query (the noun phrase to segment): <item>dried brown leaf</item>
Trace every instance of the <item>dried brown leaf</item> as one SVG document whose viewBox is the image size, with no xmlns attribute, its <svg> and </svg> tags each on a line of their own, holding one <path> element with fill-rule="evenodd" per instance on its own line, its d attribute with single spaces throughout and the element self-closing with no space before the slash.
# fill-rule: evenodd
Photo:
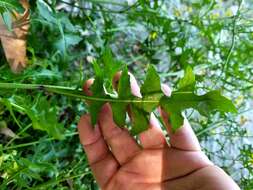
<svg viewBox="0 0 253 190">
<path fill-rule="evenodd" d="M 19 137 L 12 131 L 12 130 L 7 127 L 7 125 L 5 121 L 0 121 L 0 134 L 2 134 L 6 136 L 6 137 L 17 138 Z"/>
<path fill-rule="evenodd" d="M 22 14 L 15 13 L 15 17 L 13 19 L 13 23 L 12 25 L 13 31 L 8 31 L 7 27 L 6 27 L 1 19 L 0 20 L 0 37 L 5 54 L 7 60 L 10 65 L 11 69 L 14 73 L 17 73 L 21 71 L 25 68 L 27 64 L 26 47 L 26 39 L 29 27 L 29 5 L 27 0 L 20 0 L 21 3 L 25 9 L 25 12 Z"/>
<path fill-rule="evenodd" d="M 6 137 L 17 138 L 19 137 L 10 129 L 8 128 L 1 128 L 0 130 L 0 134 L 2 134 L 6 136 Z"/>
</svg>

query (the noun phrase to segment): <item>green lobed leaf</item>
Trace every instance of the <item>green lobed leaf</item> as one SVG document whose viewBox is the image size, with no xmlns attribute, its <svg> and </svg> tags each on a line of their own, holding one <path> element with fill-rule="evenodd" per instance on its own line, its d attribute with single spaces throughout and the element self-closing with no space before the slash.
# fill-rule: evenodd
<svg viewBox="0 0 253 190">
<path fill-rule="evenodd" d="M 216 110 L 221 112 L 224 113 L 226 112 L 237 113 L 237 110 L 232 101 L 227 98 L 224 96 L 222 96 L 221 91 L 217 90 L 213 91 L 211 91 L 203 95 L 203 100 L 204 99 L 208 100 L 203 104 L 202 100 L 198 105 L 198 109 L 201 114 L 208 116 L 209 113 L 208 110 Z"/>
<path fill-rule="evenodd" d="M 118 125 L 116 126 L 123 127 L 125 125 L 126 117 L 127 103 L 113 103 L 115 102 L 111 103 L 111 104 L 113 115 L 114 122 Z"/>
<path fill-rule="evenodd" d="M 195 109 L 201 113 L 201 114 L 206 115 L 210 114 L 214 110 L 222 112 L 229 112 L 236 113 L 237 111 L 231 100 L 230 100 L 225 97 L 221 95 L 220 91 L 216 90 L 214 91 L 208 92 L 207 94 L 199 96 L 195 94 L 192 92 L 177 92 L 173 93 L 171 97 L 165 97 L 165 96 L 161 99 L 160 104 L 170 116 L 178 119 L 172 119 L 171 121 L 173 130 L 175 130 L 179 128 L 183 125 L 183 117 L 177 116 L 175 115 L 181 115 L 181 112 L 185 110 L 186 109 L 191 108 Z"/>
<path fill-rule="evenodd" d="M 132 121 L 132 125 L 131 134 L 134 135 L 140 134 L 142 132 L 148 129 L 149 123 L 149 119 L 148 119 L 150 114 L 144 111 L 133 105 L 131 107 Z"/>
<path fill-rule="evenodd" d="M 118 98 L 121 99 L 131 99 L 132 97 L 130 83 L 130 79 L 127 68 L 125 68 L 121 75 L 118 86 Z M 125 126 L 126 114 L 128 103 L 118 103 L 112 102 L 111 104 L 115 123 L 119 126 Z"/>
<path fill-rule="evenodd" d="M 63 139 L 64 137 L 64 130 L 63 125 L 58 122 L 57 113 L 56 108 L 50 105 L 46 98 L 47 97 L 42 97 L 38 96 L 36 99 L 36 103 L 34 104 L 28 99 L 26 99 L 20 96 L 14 96 L 8 99 L 4 99 L 2 102 L 10 111 L 12 113 L 14 109 L 21 112 L 25 112 L 31 120 L 33 125 L 33 128 L 36 129 L 40 130 L 45 131 L 51 136 L 56 139 Z M 12 104 L 19 105 L 18 107 L 12 107 Z"/>
<path fill-rule="evenodd" d="M 121 100 L 122 97 L 122 99 L 131 98 L 132 96 L 130 82 L 130 77 L 128 73 L 128 70 L 129 69 L 125 68 L 122 73 L 118 84 L 118 96 Z"/>
<path fill-rule="evenodd" d="M 149 65 L 147 71 L 146 77 L 142 86 L 141 87 L 141 93 L 143 97 L 143 100 L 146 101 L 159 100 L 162 96 L 161 87 L 160 78 L 158 74 L 153 65 Z M 158 106 L 159 102 L 156 102 L 152 103 L 145 103 L 139 104 L 141 103 L 136 104 L 137 107 L 139 107 L 139 109 L 142 109 L 147 112 L 151 112 L 152 111 Z"/>
<path fill-rule="evenodd" d="M 170 111 L 170 117 L 169 119 L 172 126 L 172 131 L 174 132 L 183 125 L 184 120 L 184 116 L 183 118 L 181 111 L 176 111 L 175 109 L 175 111 L 171 113 Z"/>
<path fill-rule="evenodd" d="M 118 97 L 112 97 L 106 94 L 104 84 L 104 68 L 101 68 L 97 62 L 94 62 L 95 80 L 91 88 L 93 95 L 92 97 L 84 96 L 81 91 L 59 86 L 22 84 L 16 84 L 11 86 L 7 83 L 0 83 L 1 88 L 14 89 L 37 89 L 43 87 L 43 89 L 47 91 L 64 95 L 88 100 L 90 102 L 89 107 L 93 126 L 97 122 L 97 118 L 101 107 L 107 102 L 111 102 L 115 122 L 120 126 L 124 126 L 126 118 L 127 106 L 130 106 L 132 113 L 131 117 L 132 121 L 133 135 L 147 129 L 150 114 L 156 106 L 160 106 L 164 108 L 166 112 L 170 115 L 172 126 L 174 131 L 183 125 L 183 121 L 182 112 L 186 109 L 191 108 L 195 109 L 204 115 L 206 115 L 215 110 L 222 112 L 229 112 L 236 113 L 237 111 L 231 100 L 221 95 L 221 92 L 217 90 L 209 92 L 203 95 L 197 95 L 190 91 L 184 91 L 180 90 L 172 93 L 171 97 L 164 96 L 160 89 L 159 77 L 154 68 L 149 67 L 147 76 L 141 89 L 144 98 L 134 97 L 131 95 L 130 80 L 128 73 L 127 68 L 123 70 L 118 89 Z M 149 81 L 152 88 L 148 88 Z M 190 85 L 181 85 L 184 87 Z M 49 128 L 47 133 L 50 133 Z M 192 82 L 187 84 L 194 84 Z"/>
<path fill-rule="evenodd" d="M 93 84 L 91 88 L 92 93 L 94 97 L 102 98 L 111 97 L 107 95 L 112 95 L 114 92 L 112 81 L 115 74 L 120 70 L 122 66 L 121 62 L 117 61 L 113 58 L 112 53 L 109 47 L 107 45 L 102 54 L 102 57 L 99 63 L 97 62 L 93 62 L 93 66 L 95 75 L 95 79 Z M 91 115 L 92 125 L 96 124 L 99 111 L 104 104 L 106 102 L 102 102 L 92 101 L 90 104 L 89 108 Z M 121 116 L 118 114 L 123 113 L 125 104 L 114 104 L 112 109 L 114 113 L 119 112 L 114 116 L 118 115 L 118 116 L 114 118 L 116 123 L 118 123 L 120 126 L 125 125 L 123 123 L 125 116 Z M 124 76 L 120 83 L 122 83 L 119 88 L 120 94 L 121 98 L 124 98 L 124 93 L 126 93 L 124 85 L 127 85 L 128 76 Z"/>
<path fill-rule="evenodd" d="M 133 103 L 135 104 L 131 107 L 132 115 L 132 123 L 133 127 L 132 128 L 132 132 L 133 134 L 137 134 L 147 129 L 148 127 L 150 117 L 150 113 L 159 105 L 159 101 L 160 99 L 163 95 L 161 91 L 161 87 L 160 78 L 153 65 L 149 65 L 147 70 L 147 74 L 143 84 L 141 87 L 142 101 L 139 103 Z M 140 100 L 140 98 L 136 98 L 134 99 Z"/>
<path fill-rule="evenodd" d="M 48 134 L 56 139 L 64 139 L 64 129 L 62 124 L 58 123 L 56 107 L 51 107 L 49 103 L 46 98 L 47 97 L 39 97 L 36 104 L 29 110 L 30 109 L 26 108 L 26 112 L 29 117 L 31 118 L 33 125 L 33 126 L 35 129 L 39 129 L 47 132 Z"/>
<path fill-rule="evenodd" d="M 161 89 L 160 78 L 158 74 L 153 65 L 149 65 L 147 71 L 146 77 L 142 86 L 141 87 L 141 91 L 142 95 L 146 95 L 147 94 L 161 92 Z"/>
<path fill-rule="evenodd" d="M 101 76 L 96 76 L 96 77 L 92 86 L 91 85 L 91 89 L 93 97 L 106 97 L 103 90 L 103 80 Z M 102 106 L 106 103 L 105 102 L 95 101 L 91 101 L 89 107 L 89 111 L 91 115 L 91 119 L 92 125 L 95 125 L 97 122 L 98 115 Z"/>
<path fill-rule="evenodd" d="M 65 34 L 63 39 L 61 36 L 55 43 L 56 44 L 54 44 L 57 49 L 61 51 L 61 53 L 63 53 L 64 54 L 66 49 L 70 48 L 70 46 L 73 46 L 78 44 L 82 39 L 82 38 L 77 35 L 71 34 Z"/>
<path fill-rule="evenodd" d="M 123 65 L 122 62 L 121 62 L 117 60 L 113 57 L 111 49 L 110 50 L 109 46 L 106 46 L 104 50 L 103 51 L 102 55 L 101 60 L 100 60 L 102 64 L 101 65 L 103 69 L 104 85 L 105 88 L 108 93 L 114 94 L 114 91 L 112 83 L 113 78 L 116 73 L 121 69 Z"/>
<path fill-rule="evenodd" d="M 195 76 L 191 67 L 189 66 L 187 66 L 186 70 L 185 68 L 185 73 L 183 78 L 179 81 L 178 86 L 178 90 L 183 91 L 192 91 L 194 90 L 196 81 L 195 80 Z"/>
</svg>

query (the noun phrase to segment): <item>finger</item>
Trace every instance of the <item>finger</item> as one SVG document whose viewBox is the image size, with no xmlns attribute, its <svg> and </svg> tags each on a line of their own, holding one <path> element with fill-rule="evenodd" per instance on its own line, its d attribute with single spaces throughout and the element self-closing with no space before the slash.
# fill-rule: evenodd
<svg viewBox="0 0 253 190">
<path fill-rule="evenodd" d="M 85 83 L 83 87 L 83 90 L 86 95 L 91 96 L 92 96 L 92 92 L 91 92 L 90 88 L 92 85 L 94 81 L 94 79 L 88 79 Z"/>
<path fill-rule="evenodd" d="M 143 147 L 144 148 L 148 149 L 149 148 L 160 148 L 168 146 L 166 140 L 159 123 L 158 121 L 153 113 L 151 113 L 150 120 L 150 124 L 149 129 L 143 132 L 139 135 L 140 142 Z"/>
<path fill-rule="evenodd" d="M 113 120 L 113 117 L 111 108 L 109 104 L 108 103 L 103 106 L 99 115 L 99 124 L 101 128 L 102 132 L 102 133 L 107 143 L 110 147 L 113 154 L 119 163 L 122 164 L 126 163 L 127 161 L 133 157 L 136 153 L 140 151 L 140 148 L 137 143 L 134 139 L 128 132 L 126 129 L 121 128 L 117 127 Z"/>
<path fill-rule="evenodd" d="M 149 129 L 140 134 L 139 138 L 143 148 L 158 148 L 166 146 L 168 146 L 168 145 L 161 129 L 159 123 L 153 114 L 151 114 L 150 117 L 150 125 Z M 134 76 L 130 73 L 129 74 L 130 78 L 131 90 L 132 94 L 137 97 L 141 98 L 142 96 L 140 90 L 140 88 Z M 133 118 L 131 113 L 131 109 L 128 109 L 128 116 L 129 114 L 131 121 Z M 168 91 L 168 88 L 162 86 L 161 84 L 161 89 L 165 91 L 167 90 Z M 119 76 L 118 74 L 116 78 L 120 79 L 120 75 Z M 164 93 L 169 94 L 172 92 L 164 92 Z"/>
<path fill-rule="evenodd" d="M 157 148 L 165 146 L 167 146 L 167 143 L 165 138 L 160 127 L 159 123 L 153 114 L 151 114 L 150 119 L 150 125 L 149 129 L 140 134 L 139 137 L 141 143 L 144 149 L 145 148 Z M 134 76 L 130 73 L 129 72 L 130 77 L 131 91 L 134 96 L 139 97 L 141 98 L 142 96 L 140 92 L 140 88 Z M 131 111 L 129 108 L 128 113 L 129 115 L 131 120 L 132 120 Z"/>
<path fill-rule="evenodd" d="M 141 91 L 140 93 L 140 88 L 135 77 L 130 72 L 129 74 L 130 78 L 130 82 L 131 90 L 132 94 L 137 97 L 142 98 Z"/>
<path fill-rule="evenodd" d="M 116 172 L 119 165 L 111 153 L 108 147 L 101 134 L 100 130 L 98 126 L 94 128 L 91 123 L 89 115 L 85 115 L 83 116 L 82 116 L 78 125 L 78 130 L 81 143 L 82 144 L 87 155 L 88 160 L 95 177 L 98 183 L 102 188 L 114 174 Z"/>
<path fill-rule="evenodd" d="M 142 97 L 140 90 L 140 88 L 137 82 L 137 81 L 133 75 L 129 72 L 128 72 L 130 79 L 130 86 L 132 95 L 133 95 L 140 98 Z M 118 87 L 118 83 L 120 79 L 121 75 L 122 72 L 117 72 L 114 76 L 113 81 L 113 85 L 114 89 L 118 90 L 117 89 Z"/>
<path fill-rule="evenodd" d="M 167 85 L 165 84 L 161 84 L 161 89 L 165 96 L 166 96 L 170 97 L 172 93 L 172 89 Z"/>
<path fill-rule="evenodd" d="M 169 116 L 163 109 L 159 108 L 159 111 L 163 121 L 167 129 L 169 137 L 170 137 L 170 143 L 171 147 L 172 147 L 184 150 L 197 151 L 201 149 L 200 146 L 199 142 L 187 119 L 185 117 L 182 127 L 177 130 L 176 132 L 172 132 L 172 127 L 169 121 Z M 162 90 L 165 95 L 169 97 L 170 95 L 171 97 L 172 92 L 171 88 L 167 85 L 166 84 L 162 84 Z"/>
<path fill-rule="evenodd" d="M 197 151 L 201 150 L 201 148 L 198 140 L 187 119 L 185 117 L 182 127 L 178 128 L 176 132 L 172 132 L 172 127 L 170 123 L 169 122 L 169 117 L 167 113 L 163 110 L 160 107 L 160 113 L 163 121 L 167 129 L 170 140 L 169 140 L 171 147 L 172 147 L 183 150 L 193 151 Z"/>
</svg>

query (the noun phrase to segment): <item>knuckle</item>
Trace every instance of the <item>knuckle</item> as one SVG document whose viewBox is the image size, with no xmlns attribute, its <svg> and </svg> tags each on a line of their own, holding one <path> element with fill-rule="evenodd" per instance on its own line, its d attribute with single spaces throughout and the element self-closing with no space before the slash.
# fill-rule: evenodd
<svg viewBox="0 0 253 190">
<path fill-rule="evenodd" d="M 120 128 L 116 126 L 115 127 L 114 126 L 110 132 L 110 134 L 107 134 L 105 138 L 106 141 L 111 141 L 113 139 L 117 138 L 121 138 L 121 136 L 124 132 L 125 131 Z"/>
</svg>

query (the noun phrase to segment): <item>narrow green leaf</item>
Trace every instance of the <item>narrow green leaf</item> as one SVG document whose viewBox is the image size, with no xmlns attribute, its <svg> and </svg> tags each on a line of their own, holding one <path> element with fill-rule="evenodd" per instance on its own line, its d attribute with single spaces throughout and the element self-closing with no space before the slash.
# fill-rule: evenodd
<svg viewBox="0 0 253 190">
<path fill-rule="evenodd" d="M 103 51 L 102 56 L 102 60 L 106 70 L 110 70 L 114 68 L 109 67 L 112 66 L 114 63 L 114 59 L 112 53 L 112 52 L 109 46 L 107 45 Z"/>
<path fill-rule="evenodd" d="M 45 19 L 49 22 L 54 23 L 52 24 L 57 24 L 57 19 L 54 17 L 53 12 L 50 6 L 43 0 L 38 0 L 37 3 L 37 7 L 39 11 L 40 16 Z"/>
<path fill-rule="evenodd" d="M 99 78 L 103 77 L 103 72 L 101 68 L 97 62 L 98 61 L 95 61 L 91 64 L 93 64 L 93 69 L 96 77 L 101 77 Z"/>
</svg>

